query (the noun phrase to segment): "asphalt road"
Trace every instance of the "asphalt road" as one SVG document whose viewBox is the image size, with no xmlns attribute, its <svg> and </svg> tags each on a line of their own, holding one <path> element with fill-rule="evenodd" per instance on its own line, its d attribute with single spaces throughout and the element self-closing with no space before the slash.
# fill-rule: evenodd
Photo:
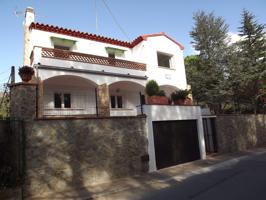
<svg viewBox="0 0 266 200">
<path fill-rule="evenodd" d="M 135 198 L 141 200 L 266 200 L 266 154 L 262 154 L 260 155 L 255 155 L 242 160 L 226 167 L 222 167 L 215 170 L 211 172 L 193 176 L 185 180 L 179 182 L 175 181 L 170 182 L 170 186 L 163 189 L 150 192 L 146 193 L 140 197 Z"/>
</svg>

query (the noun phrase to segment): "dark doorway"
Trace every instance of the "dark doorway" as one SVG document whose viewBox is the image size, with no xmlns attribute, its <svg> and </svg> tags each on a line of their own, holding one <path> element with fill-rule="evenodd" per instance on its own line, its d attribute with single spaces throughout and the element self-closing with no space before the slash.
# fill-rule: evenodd
<svg viewBox="0 0 266 200">
<path fill-rule="evenodd" d="M 195 160 L 200 159 L 199 143 L 198 139 L 197 124 L 197 120 L 179 120 L 177 121 L 154 121 L 153 124 L 154 141 L 155 149 L 156 161 L 157 169 L 159 169 L 179 164 Z"/>
<path fill-rule="evenodd" d="M 216 133 L 215 118 L 203 118 L 203 122 L 204 136 L 206 151 L 207 154 L 216 153 L 217 151 L 217 144 Z"/>
</svg>

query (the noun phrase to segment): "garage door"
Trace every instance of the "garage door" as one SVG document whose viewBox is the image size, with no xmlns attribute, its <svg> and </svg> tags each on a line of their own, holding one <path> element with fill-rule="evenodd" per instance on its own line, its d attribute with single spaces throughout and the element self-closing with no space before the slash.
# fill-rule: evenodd
<svg viewBox="0 0 266 200">
<path fill-rule="evenodd" d="M 191 161 L 195 160 L 200 159 L 199 145 L 197 129 L 197 120 L 179 120 L 177 121 L 153 121 L 153 128 L 154 138 L 156 161 L 157 169 L 159 169 Z"/>
</svg>

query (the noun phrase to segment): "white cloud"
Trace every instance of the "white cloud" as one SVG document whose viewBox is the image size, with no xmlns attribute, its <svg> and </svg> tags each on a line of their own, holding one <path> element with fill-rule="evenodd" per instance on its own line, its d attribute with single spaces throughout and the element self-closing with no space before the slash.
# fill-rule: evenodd
<svg viewBox="0 0 266 200">
<path fill-rule="evenodd" d="M 190 44 L 190 48 L 191 54 L 196 55 L 198 55 L 200 52 L 196 50 L 195 49 L 192 44 Z"/>
<path fill-rule="evenodd" d="M 239 33 L 229 32 L 228 35 L 228 39 L 229 45 L 237 42 L 241 40 L 241 37 L 237 34 Z"/>
</svg>

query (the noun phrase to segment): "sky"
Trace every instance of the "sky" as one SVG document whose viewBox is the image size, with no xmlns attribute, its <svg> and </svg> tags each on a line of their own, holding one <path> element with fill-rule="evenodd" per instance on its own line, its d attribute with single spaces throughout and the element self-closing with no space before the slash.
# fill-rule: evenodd
<svg viewBox="0 0 266 200">
<path fill-rule="evenodd" d="M 35 21 L 38 22 L 68 28 L 85 32 L 93 33 L 122 40 L 129 40 L 131 41 L 140 35 L 153 33 L 164 32 L 171 37 L 180 43 L 185 47 L 184 56 L 190 55 L 195 53 L 191 45 L 191 39 L 189 33 L 192 29 L 193 25 L 193 14 L 200 10 L 208 12 L 214 12 L 215 15 L 223 17 L 228 25 L 230 34 L 234 36 L 237 32 L 240 25 L 241 13 L 243 9 L 249 10 L 256 16 L 259 23 L 266 23 L 266 0 L 0 0 L 0 41 L 1 45 L 0 56 L 0 84 L 6 82 L 9 75 L 10 67 L 14 66 L 17 68 L 23 64 L 23 28 L 24 14 L 26 7 L 30 6 L 34 8 L 36 15 Z M 123 34 L 104 5 L 105 1 L 123 30 L 127 34 Z M 96 16 L 97 14 L 98 24 L 96 29 Z"/>
</svg>

